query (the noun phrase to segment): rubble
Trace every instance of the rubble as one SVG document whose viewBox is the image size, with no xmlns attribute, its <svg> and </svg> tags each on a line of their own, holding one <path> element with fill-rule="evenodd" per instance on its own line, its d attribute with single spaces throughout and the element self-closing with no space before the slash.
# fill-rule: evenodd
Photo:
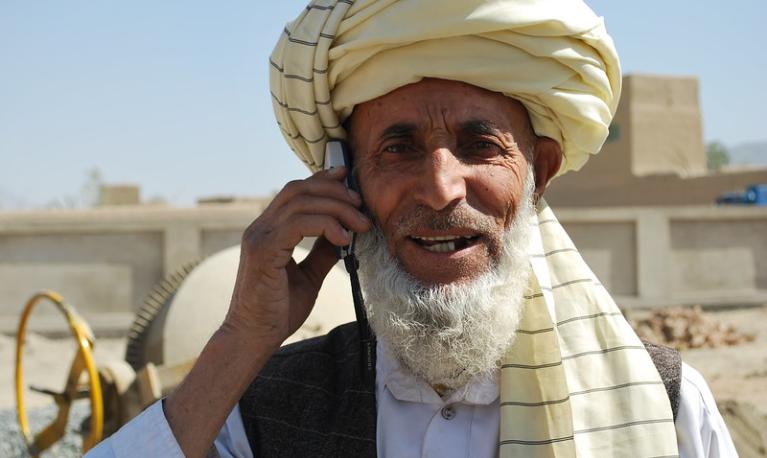
<svg viewBox="0 0 767 458">
<path fill-rule="evenodd" d="M 682 350 L 698 348 L 714 348 L 734 346 L 753 341 L 755 337 L 752 335 L 738 332 L 732 325 L 723 324 L 702 311 L 700 305 L 691 308 L 683 307 L 673 307 L 653 311 L 648 317 L 640 319 L 629 318 L 629 322 L 641 339 Z"/>
</svg>

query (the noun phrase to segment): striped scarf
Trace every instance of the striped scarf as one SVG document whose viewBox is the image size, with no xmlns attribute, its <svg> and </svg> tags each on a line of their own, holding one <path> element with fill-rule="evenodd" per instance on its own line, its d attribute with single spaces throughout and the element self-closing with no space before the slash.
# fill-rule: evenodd
<svg viewBox="0 0 767 458">
<path fill-rule="evenodd" d="M 533 222 L 538 228 L 531 239 L 531 261 L 533 273 L 526 298 L 527 302 L 515 343 L 502 361 L 500 381 L 500 457 L 665 457 L 678 456 L 673 416 L 663 382 L 643 344 L 633 331 L 608 293 L 590 270 L 545 201 L 540 199 Z"/>
</svg>

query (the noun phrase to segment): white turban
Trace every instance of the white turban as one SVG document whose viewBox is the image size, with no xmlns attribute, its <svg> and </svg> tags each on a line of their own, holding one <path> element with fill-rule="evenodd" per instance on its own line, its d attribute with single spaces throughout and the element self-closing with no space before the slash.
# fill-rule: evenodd
<svg viewBox="0 0 767 458">
<path fill-rule="evenodd" d="M 329 138 L 346 138 L 342 125 L 355 106 L 427 77 L 466 82 L 519 100 L 527 108 L 535 134 L 555 139 L 562 148 L 564 158 L 559 174 L 580 168 L 591 154 L 596 154 L 604 142 L 619 99 L 621 84 L 620 64 L 612 41 L 607 34 L 602 19 L 580 0 L 313 0 L 297 19 L 287 25 L 270 58 L 270 84 L 277 121 L 291 148 L 313 172 L 323 167 L 325 141 Z"/>
</svg>

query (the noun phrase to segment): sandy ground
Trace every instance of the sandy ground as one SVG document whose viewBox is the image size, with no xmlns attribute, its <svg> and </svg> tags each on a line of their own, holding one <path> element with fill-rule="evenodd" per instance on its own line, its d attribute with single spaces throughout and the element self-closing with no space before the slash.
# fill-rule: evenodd
<svg viewBox="0 0 767 458">
<path fill-rule="evenodd" d="M 27 341 L 23 355 L 23 366 L 25 385 L 33 385 L 58 391 L 63 389 L 67 375 L 75 354 L 74 339 L 48 339 L 38 335 L 32 334 L 27 337 Z M 15 359 L 16 343 L 14 337 L 0 335 L 0 409 L 15 407 Z M 125 352 L 125 338 L 97 338 L 95 346 L 95 358 L 97 363 L 117 359 L 123 359 Z M 27 391 L 25 395 L 25 403 L 32 408 L 42 406 L 52 403 L 51 399 L 47 396 Z"/>
<path fill-rule="evenodd" d="M 738 334 L 748 334 L 754 337 L 754 341 L 730 347 L 689 349 L 681 351 L 683 360 L 703 375 L 718 402 L 730 400 L 752 404 L 762 415 L 767 416 L 767 305 L 761 307 L 733 309 L 707 310 L 704 314 L 720 323 L 733 326 Z M 641 319 L 649 315 L 649 311 L 628 311 L 630 318 Z"/>
<path fill-rule="evenodd" d="M 734 325 L 738 331 L 754 335 L 755 341 L 737 346 L 712 349 L 695 349 L 682 352 L 683 360 L 699 371 L 708 382 L 717 401 L 734 400 L 753 404 L 761 414 L 767 416 L 767 306 L 759 308 L 711 312 L 716 319 L 722 322 Z"/>
</svg>

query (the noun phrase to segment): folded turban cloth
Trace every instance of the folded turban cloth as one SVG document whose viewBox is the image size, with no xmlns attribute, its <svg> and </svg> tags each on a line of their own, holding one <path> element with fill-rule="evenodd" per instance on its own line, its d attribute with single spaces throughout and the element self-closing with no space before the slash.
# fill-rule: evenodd
<svg viewBox="0 0 767 458">
<path fill-rule="evenodd" d="M 608 128 L 617 106 L 621 87 L 620 65 L 612 40 L 607 34 L 602 19 L 580 0 L 402 0 L 314 0 L 298 18 L 287 25 L 270 58 L 270 84 L 277 121 L 291 148 L 309 168 L 315 171 L 323 167 L 325 141 L 330 138 L 346 138 L 343 123 L 355 106 L 427 77 L 466 82 L 517 99 L 527 108 L 535 134 L 552 138 L 560 144 L 564 155 L 559 174 L 579 169 L 591 155 L 598 152 L 607 136 Z"/>
</svg>

